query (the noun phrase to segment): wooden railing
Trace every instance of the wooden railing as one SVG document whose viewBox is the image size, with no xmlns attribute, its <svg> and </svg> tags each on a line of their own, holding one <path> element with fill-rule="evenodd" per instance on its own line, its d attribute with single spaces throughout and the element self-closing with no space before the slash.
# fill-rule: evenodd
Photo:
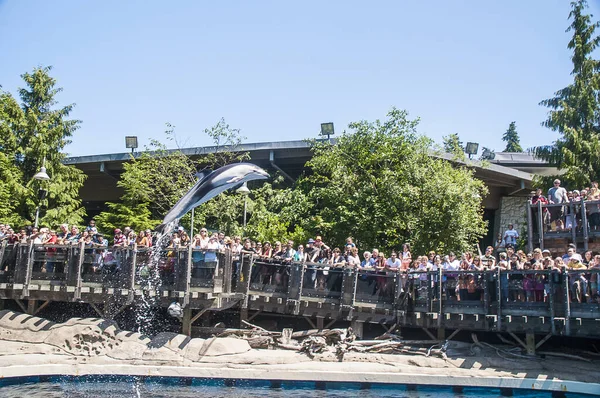
<svg viewBox="0 0 600 398">
<path fill-rule="evenodd" d="M 354 320 L 359 313 L 386 314 L 402 324 L 442 328 L 453 320 L 453 325 L 460 325 L 465 316 L 475 316 L 481 327 L 493 330 L 503 330 L 514 317 L 530 317 L 543 319 L 538 326 L 524 326 L 541 329 L 553 334 L 572 334 L 573 319 L 580 325 L 585 319 L 593 323 L 600 321 L 600 309 L 589 282 L 598 281 L 600 270 L 543 270 L 443 271 L 403 272 L 330 266 L 317 263 L 287 262 L 268 260 L 249 253 L 240 256 L 229 251 L 213 252 L 186 247 L 165 249 L 156 254 L 150 248 L 126 247 L 94 248 L 82 244 L 69 246 L 24 244 L 9 245 L 4 242 L 0 247 L 0 298 L 90 302 L 104 302 L 122 297 L 124 304 L 131 303 L 136 295 L 149 293 L 157 295 L 164 306 L 175 300 L 190 308 L 206 308 L 209 300 L 237 300 L 243 308 L 254 308 L 255 301 L 279 307 L 278 312 L 302 315 L 307 307 L 314 313 Z M 586 333 L 600 336 L 600 327 L 589 327 Z M 429 317 L 428 323 L 420 322 L 421 313 Z M 490 318 L 492 323 L 480 321 Z"/>
</svg>

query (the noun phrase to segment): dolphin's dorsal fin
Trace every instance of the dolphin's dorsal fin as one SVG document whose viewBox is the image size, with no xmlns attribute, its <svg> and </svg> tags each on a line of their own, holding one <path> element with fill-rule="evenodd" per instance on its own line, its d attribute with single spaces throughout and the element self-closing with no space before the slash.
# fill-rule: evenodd
<svg viewBox="0 0 600 398">
<path fill-rule="evenodd" d="M 212 170 L 203 170 L 201 171 L 196 173 L 195 176 L 199 179 L 197 180 L 202 180 L 208 176 L 208 175 L 212 173 Z"/>
</svg>

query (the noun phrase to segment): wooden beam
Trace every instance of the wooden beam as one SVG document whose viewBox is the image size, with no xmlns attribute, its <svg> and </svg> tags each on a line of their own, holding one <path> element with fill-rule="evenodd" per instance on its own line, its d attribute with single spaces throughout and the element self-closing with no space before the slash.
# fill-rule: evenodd
<svg viewBox="0 0 600 398">
<path fill-rule="evenodd" d="M 15 301 L 19 306 L 22 309 L 23 313 L 27 313 L 27 309 L 24 304 L 23 304 L 21 300 L 17 299 L 15 299 Z"/>
<path fill-rule="evenodd" d="M 456 329 L 455 331 L 450 334 L 451 335 L 447 337 L 446 340 L 450 340 L 457 334 L 462 330 L 460 329 Z"/>
<path fill-rule="evenodd" d="M 317 329 L 317 326 L 315 324 L 310 318 L 305 316 L 304 319 L 305 317 L 305 319 L 309 324 L 312 329 Z"/>
<path fill-rule="evenodd" d="M 545 337 L 536 344 L 535 347 L 536 350 L 540 347 L 547 341 L 552 337 L 552 333 L 548 333 Z"/>
<path fill-rule="evenodd" d="M 322 317 L 317 317 L 317 329 L 324 329 L 324 318 Z"/>
<path fill-rule="evenodd" d="M 29 299 L 28 302 L 27 309 L 27 313 L 31 315 L 33 315 L 35 312 L 37 308 L 37 300 L 33 299 Z"/>
<path fill-rule="evenodd" d="M 99 309 L 95 304 L 90 302 L 91 303 L 88 303 L 101 318 L 105 318 L 105 316 L 104 312 Z"/>
<path fill-rule="evenodd" d="M 439 340 L 426 328 L 422 328 L 422 329 L 431 339 L 432 340 L 437 340 L 435 341 Z"/>
<path fill-rule="evenodd" d="M 40 305 L 32 315 L 36 315 L 42 310 L 50 304 L 51 302 L 50 300 L 46 300 L 42 305 Z"/>
<path fill-rule="evenodd" d="M 333 319 L 323 328 L 328 329 L 337 321 L 337 319 Z"/>
<path fill-rule="evenodd" d="M 523 348 L 527 350 L 527 345 L 512 332 L 508 332 L 510 336 L 518 342 Z"/>
<path fill-rule="evenodd" d="M 201 310 L 198 313 L 192 317 L 190 321 L 190 326 L 205 313 L 208 311 L 208 308 L 206 308 Z"/>
<path fill-rule="evenodd" d="M 258 309 L 260 310 L 258 310 L 251 316 L 247 319 L 247 321 L 251 321 L 260 314 L 262 313 L 262 310 Z"/>
</svg>

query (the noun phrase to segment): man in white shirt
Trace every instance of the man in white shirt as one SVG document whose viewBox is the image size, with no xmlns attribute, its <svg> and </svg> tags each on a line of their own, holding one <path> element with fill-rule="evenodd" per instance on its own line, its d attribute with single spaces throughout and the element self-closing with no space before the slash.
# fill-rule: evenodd
<svg viewBox="0 0 600 398">
<path fill-rule="evenodd" d="M 508 230 L 505 231 L 503 239 L 504 239 L 505 245 L 511 245 L 516 246 L 519 235 L 517 231 L 514 228 L 513 224 L 509 224 L 508 226 Z"/>
<path fill-rule="evenodd" d="M 548 194 L 548 199 L 550 204 L 557 204 L 564 203 L 568 202 L 568 195 L 566 189 L 560 186 L 561 182 L 559 179 L 555 179 L 553 185 L 553 187 L 549 189 Z M 551 217 L 550 222 L 556 221 L 557 219 L 561 218 L 562 214 L 562 206 L 555 206 L 553 207 L 549 207 L 550 217 Z"/>
</svg>

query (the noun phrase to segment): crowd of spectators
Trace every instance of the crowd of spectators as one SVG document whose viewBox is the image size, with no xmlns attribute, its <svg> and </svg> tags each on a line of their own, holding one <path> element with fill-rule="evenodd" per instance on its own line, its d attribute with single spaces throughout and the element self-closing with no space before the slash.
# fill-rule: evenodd
<svg viewBox="0 0 600 398">
<path fill-rule="evenodd" d="M 501 248 L 488 246 L 483 253 L 466 252 L 459 254 L 430 252 L 424 255 L 413 256 L 409 244 L 404 244 L 402 250 L 389 252 L 389 256 L 377 248 L 361 253 L 352 238 L 348 237 L 343 247 L 331 247 L 324 242 L 321 236 L 317 236 L 297 245 L 292 240 L 260 242 L 238 236 L 230 237 L 221 232 L 209 232 L 207 228 L 202 228 L 191 239 L 182 226 L 171 233 L 167 248 L 172 257 L 173 248 L 192 246 L 192 257 L 194 277 L 211 277 L 217 262 L 217 254 L 227 249 L 232 251 L 236 260 L 243 254 L 251 254 L 263 264 L 274 263 L 273 267 L 257 265 L 251 274 L 253 279 L 267 284 L 283 286 L 288 283 L 289 269 L 286 265 L 295 262 L 305 263 L 307 267 L 305 285 L 318 289 L 335 288 L 336 270 L 350 268 L 361 270 L 361 274 L 374 276 L 373 281 L 374 292 L 389 292 L 388 279 L 382 277 L 398 274 L 405 285 L 410 282 L 417 289 L 442 288 L 446 299 L 463 300 L 481 300 L 485 282 L 491 299 L 495 299 L 498 283 L 504 300 L 527 302 L 543 302 L 548 300 L 552 275 L 557 278 L 566 273 L 575 272 L 575 276 L 570 278 L 570 285 L 574 299 L 578 301 L 599 300 L 598 273 L 585 271 L 600 269 L 600 255 L 588 251 L 581 255 L 577 253 L 575 245 L 571 245 L 563 256 L 554 256 L 547 250 L 536 249 L 529 253 L 515 249 L 519 235 L 510 224 L 509 229 L 498 238 L 503 242 Z M 80 229 L 76 226 L 61 225 L 58 231 L 45 228 L 25 228 L 15 232 L 8 225 L 0 224 L 0 240 L 5 240 L 9 243 L 30 243 L 45 245 L 78 245 L 83 243 L 86 250 L 94 250 L 94 265 L 100 265 L 109 251 L 109 242 L 99 233 L 93 219 L 87 227 Z M 153 236 L 150 230 L 136 232 L 128 227 L 114 230 L 113 247 L 129 247 L 148 248 L 153 246 Z M 500 277 L 482 278 L 483 271 L 499 271 L 553 271 L 544 273 L 527 272 L 499 273 Z M 595 198 L 596 185 L 592 184 L 592 197 Z M 443 270 L 440 281 L 438 270 Z"/>
<path fill-rule="evenodd" d="M 543 195 L 542 189 L 537 189 L 531 198 L 531 204 L 536 205 L 540 203 L 543 205 L 563 205 L 561 206 L 552 206 L 544 207 L 541 215 L 544 226 L 547 231 L 569 231 L 573 229 L 584 227 L 580 210 L 582 201 L 586 201 L 585 210 L 589 229 L 595 231 L 600 230 L 600 192 L 597 181 L 591 182 L 591 186 L 583 188 L 580 190 L 567 190 L 561 186 L 561 181 L 557 179 L 553 181 L 553 186 L 549 189 L 546 196 Z M 537 229 L 537 222 L 534 222 L 534 229 Z M 535 214 L 534 221 L 538 216 L 537 211 Z"/>
</svg>

